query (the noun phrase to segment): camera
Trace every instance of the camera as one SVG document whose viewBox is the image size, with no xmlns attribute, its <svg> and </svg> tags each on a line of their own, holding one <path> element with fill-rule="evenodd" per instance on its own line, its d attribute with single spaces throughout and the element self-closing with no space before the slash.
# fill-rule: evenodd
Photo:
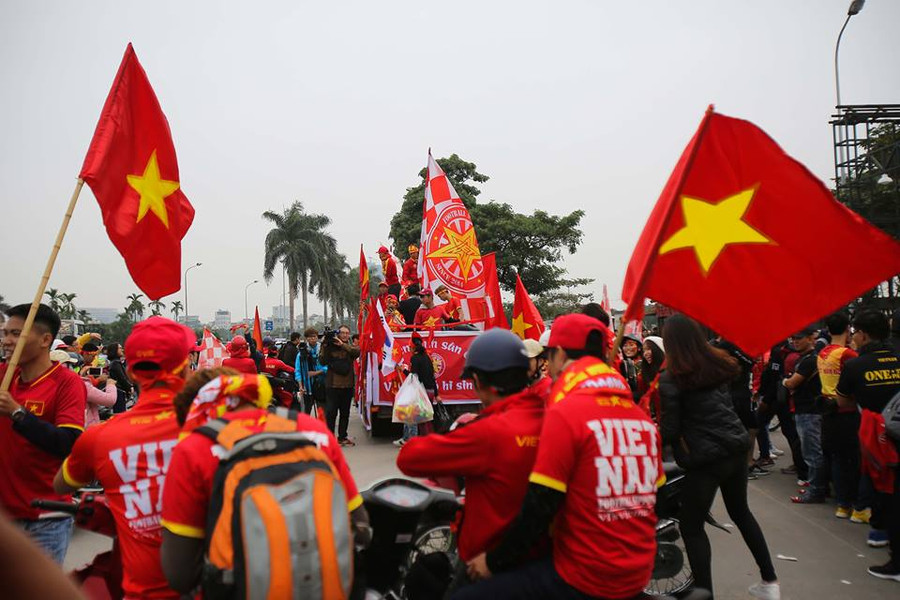
<svg viewBox="0 0 900 600">
<path fill-rule="evenodd" d="M 326 326 L 323 333 L 323 342 L 326 344 L 332 344 L 336 338 L 337 331 Z"/>
</svg>

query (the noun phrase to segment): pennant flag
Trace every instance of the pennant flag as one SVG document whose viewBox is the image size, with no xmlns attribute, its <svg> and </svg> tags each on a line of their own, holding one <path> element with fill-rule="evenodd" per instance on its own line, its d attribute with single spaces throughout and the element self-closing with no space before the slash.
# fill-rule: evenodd
<svg viewBox="0 0 900 600">
<path fill-rule="evenodd" d="M 359 276 L 360 299 L 363 300 L 367 299 L 369 295 L 370 283 L 368 265 L 363 249 L 363 245 L 361 243 L 360 250 Z"/>
<path fill-rule="evenodd" d="M 182 191 L 175 151 L 167 120 L 143 69 L 129 43 L 105 104 L 79 176 L 90 186 L 101 208 L 104 224 L 111 241 L 123 257 L 131 276 L 140 289 L 153 301 L 180 290 L 181 259 L 181 242 L 194 218 L 194 210 Z"/>
<path fill-rule="evenodd" d="M 781 339 L 848 303 L 860 294 L 900 272 L 900 244 L 835 200 L 828 188 L 796 160 L 785 153 L 767 134 L 750 122 L 713 113 L 711 106 L 683 153 L 646 224 L 629 263 L 623 289 L 623 299 L 629 303 L 625 319 L 641 319 L 645 298 L 653 298 L 704 323 L 751 355 L 761 354 Z"/>
<path fill-rule="evenodd" d="M 536 307 L 527 292 L 518 274 L 516 275 L 516 288 L 513 309 L 513 316 L 512 331 L 522 339 L 531 339 L 538 341 L 545 328 L 543 321 Z"/>
<path fill-rule="evenodd" d="M 382 341 L 380 350 L 381 354 L 382 374 L 387 377 L 391 377 L 396 375 L 396 370 L 397 358 L 394 351 L 400 348 L 395 344 L 395 340 L 386 319 L 380 302 L 373 302 L 377 314 L 381 329 L 378 334 L 378 338 Z"/>
<path fill-rule="evenodd" d="M 204 328 L 201 349 L 199 354 L 198 367 L 201 369 L 220 367 L 225 357 L 226 350 L 224 346 L 212 332 L 208 328 Z"/>
<path fill-rule="evenodd" d="M 260 321 L 258 309 L 258 305 L 255 309 L 254 321 L 252 335 L 253 339 L 256 343 L 257 351 L 262 352 L 263 350 L 262 330 L 260 325 Z"/>
<path fill-rule="evenodd" d="M 601 307 L 608 315 L 611 315 L 611 307 L 606 284 L 603 284 L 602 290 L 602 294 Z"/>
<path fill-rule="evenodd" d="M 485 271 L 485 306 L 486 310 L 484 326 L 485 330 L 497 327 L 509 329 L 509 324 L 503 307 L 497 271 L 495 252 L 484 254 L 482 258 Z"/>
<path fill-rule="evenodd" d="M 443 283 L 455 297 L 460 298 L 465 318 L 471 318 L 468 303 L 468 298 L 482 298 L 485 292 L 485 271 L 473 224 L 468 211 L 443 171 L 433 158 L 429 149 L 428 158 L 428 169 L 419 252 L 418 275 L 423 287 L 432 289 Z"/>
</svg>

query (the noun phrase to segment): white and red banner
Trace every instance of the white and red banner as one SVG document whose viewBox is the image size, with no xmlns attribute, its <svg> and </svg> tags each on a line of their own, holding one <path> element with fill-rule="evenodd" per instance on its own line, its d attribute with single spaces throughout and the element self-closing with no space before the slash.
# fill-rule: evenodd
<svg viewBox="0 0 900 600">
<path fill-rule="evenodd" d="M 203 334 L 203 338 L 199 354 L 198 365 L 198 369 L 203 369 L 220 367 L 225 357 L 225 347 L 209 329 L 205 328 Z"/>
<path fill-rule="evenodd" d="M 477 336 L 479 332 L 435 332 L 422 340 L 433 363 L 439 398 L 447 404 L 470 404 L 479 402 L 470 380 L 462 380 L 461 376 L 465 362 L 465 355 L 471 343 Z M 367 401 L 370 405 L 391 406 L 401 382 L 399 377 L 388 375 L 370 368 L 367 383 Z M 409 366 L 412 350 L 411 333 L 395 333 L 393 353 L 398 365 Z"/>
<path fill-rule="evenodd" d="M 470 214 L 445 174 L 428 151 L 428 174 L 426 183 L 418 267 L 418 275 L 423 287 L 433 289 L 441 284 L 445 285 L 455 297 L 460 297 L 464 319 L 481 318 L 484 302 L 471 300 L 483 298 L 485 294 L 485 270 Z"/>
</svg>

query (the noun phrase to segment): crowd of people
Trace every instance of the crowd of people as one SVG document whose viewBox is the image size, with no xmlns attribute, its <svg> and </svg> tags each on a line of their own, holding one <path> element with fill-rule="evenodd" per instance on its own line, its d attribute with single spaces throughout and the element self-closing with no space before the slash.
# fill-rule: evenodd
<svg viewBox="0 0 900 600">
<path fill-rule="evenodd" d="M 748 482 L 770 475 L 780 452 L 770 439 L 775 418 L 787 442 L 792 465 L 781 470 L 797 480 L 796 504 L 820 504 L 833 495 L 836 518 L 870 526 L 868 541 L 872 547 L 890 546 L 890 560 L 867 570 L 876 577 L 900 581 L 900 499 L 896 443 L 884 434 L 883 410 L 900 389 L 900 337 L 884 313 L 864 309 L 827 316 L 824 328 L 805 327 L 761 357 L 752 357 L 682 314 L 669 317 L 661 330 L 628 335 L 615 355 L 609 316 L 595 303 L 556 318 L 540 341 L 522 340 L 508 330 L 492 329 L 478 335 L 467 352 L 464 371 L 483 407 L 478 416 L 440 434 L 427 427 L 405 427 L 396 466 L 409 477 L 462 477 L 467 498 L 457 537 L 460 564 L 445 593 L 451 598 L 639 598 L 650 579 L 656 553 L 656 491 L 665 479 L 664 461 L 675 461 L 682 470 L 685 490 L 677 519 L 696 587 L 712 591 L 711 546 L 703 527 L 717 491 L 757 565 L 761 580 L 749 589 L 753 598 L 780 599 L 780 585 L 763 531 L 748 505 Z M 349 326 L 294 334 L 281 348 L 267 338 L 259 349 L 251 339 L 235 335 L 221 368 L 198 369 L 196 336 L 181 324 L 156 316 L 137 324 L 124 344 L 106 343 L 95 334 L 57 340 L 61 319 L 50 307 L 40 305 L 8 392 L 0 392 L 0 507 L 58 565 L 64 560 L 73 527 L 72 516 L 32 508 L 33 499 L 66 500 L 72 492 L 90 485 L 102 487 L 115 520 L 122 557 L 124 595 L 129 598 L 178 598 L 197 589 L 224 590 L 244 575 L 231 534 L 231 505 L 220 496 L 234 493 L 221 470 L 234 467 L 243 440 L 263 434 L 298 435 L 315 449 L 295 448 L 296 462 L 316 461 L 331 470 L 358 548 L 365 547 L 372 534 L 363 502 L 341 448 L 355 444 L 347 433 L 359 350 Z M 435 307 L 431 291 L 410 283 L 402 303 L 395 296 L 401 277 L 385 268 L 384 309 L 402 313 L 403 302 L 417 301 L 412 323 L 430 327 L 459 309 L 445 289 L 436 291 L 445 303 Z M 414 350 L 407 371 L 417 375 L 432 402 L 440 402 L 433 366 L 420 336 L 413 335 Z M 19 304 L 6 312 L 2 344 L 4 361 L 11 356 L 31 307 Z M 292 549 L 266 560 L 293 565 Z M 281 499 L 255 499 L 270 515 Z M 340 580 L 350 563 L 328 572 Z M 315 417 L 324 404 L 324 421 Z"/>
</svg>

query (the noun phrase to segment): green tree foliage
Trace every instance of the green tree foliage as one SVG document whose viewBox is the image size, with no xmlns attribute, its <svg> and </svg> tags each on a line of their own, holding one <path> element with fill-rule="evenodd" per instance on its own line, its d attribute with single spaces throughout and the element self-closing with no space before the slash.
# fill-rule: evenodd
<svg viewBox="0 0 900 600">
<path fill-rule="evenodd" d="M 484 203 L 476 202 L 480 191 L 474 184 L 486 182 L 489 177 L 477 172 L 476 164 L 464 161 L 455 154 L 447 158 L 437 160 L 471 214 L 482 254 L 496 251 L 500 286 L 511 293 L 515 288 L 515 273 L 519 273 L 530 294 L 537 296 L 553 292 L 567 286 L 588 284 L 590 279 L 566 279 L 566 270 L 559 266 L 565 252 L 574 253 L 584 237 L 579 225 L 585 213 L 579 210 L 563 216 L 555 216 L 539 209 L 530 215 L 518 213 L 508 204 L 492 201 Z M 390 234 L 395 248 L 404 250 L 410 244 L 419 244 L 427 169 L 419 172 L 419 185 L 407 189 L 400 210 L 392 217 Z"/>
<path fill-rule="evenodd" d="M 151 315 L 156 316 L 160 316 L 162 312 L 165 308 L 165 304 L 159 300 L 153 300 L 148 303 L 148 306 L 151 310 Z"/>
<path fill-rule="evenodd" d="M 177 322 L 179 314 L 183 312 L 184 308 L 182 302 L 177 300 L 172 302 L 171 307 L 171 311 L 175 319 Z"/>
<path fill-rule="evenodd" d="M 145 297 L 141 294 L 134 293 L 127 296 L 126 299 L 129 300 L 129 304 L 125 308 L 125 312 L 128 317 L 133 322 L 137 321 L 143 318 L 145 306 L 141 299 L 141 298 Z"/>
</svg>

